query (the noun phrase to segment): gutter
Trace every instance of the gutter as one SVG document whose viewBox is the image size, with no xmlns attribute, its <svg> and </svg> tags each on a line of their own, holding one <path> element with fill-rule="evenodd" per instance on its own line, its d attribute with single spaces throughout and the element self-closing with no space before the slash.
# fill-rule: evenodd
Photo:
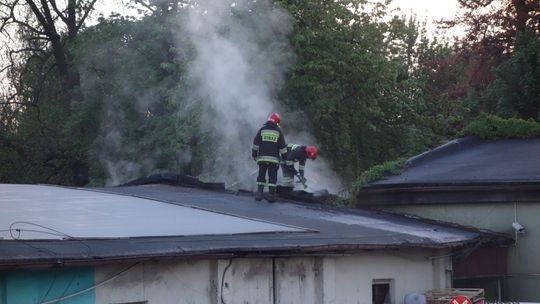
<svg viewBox="0 0 540 304">
<path fill-rule="evenodd" d="M 389 184 L 371 185 L 362 189 L 356 197 L 357 207 L 389 205 L 417 205 L 459 203 L 507 203 L 519 201 L 520 202 L 540 202 L 540 181 L 496 182 L 467 182 L 445 183 L 433 183 Z"/>
<path fill-rule="evenodd" d="M 368 245 L 346 244 L 323 245 L 304 247 L 293 246 L 282 248 L 248 249 L 243 249 L 239 248 L 225 251 L 213 250 L 187 253 L 183 252 L 128 255 L 110 256 L 96 256 L 88 258 L 80 257 L 59 257 L 55 256 L 36 258 L 25 258 L 4 260 L 0 260 L 0 270 L 23 269 L 42 269 L 58 267 L 70 267 L 93 266 L 116 263 L 128 263 L 152 261 L 167 260 L 204 259 L 221 259 L 238 258 L 285 257 L 318 256 L 346 255 L 355 254 L 369 251 L 380 250 L 421 249 L 440 249 L 461 247 L 470 243 L 478 242 L 477 239 L 436 245 L 436 244 L 415 245 L 407 243 L 392 245 Z"/>
</svg>

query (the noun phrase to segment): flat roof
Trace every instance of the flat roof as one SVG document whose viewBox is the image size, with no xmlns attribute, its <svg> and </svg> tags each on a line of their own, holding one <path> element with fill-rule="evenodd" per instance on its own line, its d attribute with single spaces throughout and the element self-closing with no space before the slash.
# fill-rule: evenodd
<svg viewBox="0 0 540 304">
<path fill-rule="evenodd" d="M 474 203 L 490 204 L 495 203 L 537 202 L 540 194 L 540 159 L 537 154 L 540 149 L 540 138 L 530 139 L 507 139 L 487 140 L 476 137 L 466 137 L 451 141 L 443 145 L 411 158 L 405 163 L 405 169 L 400 174 L 387 176 L 383 179 L 365 185 L 356 198 L 358 206 L 404 205 L 419 204 L 451 204 Z"/>
<path fill-rule="evenodd" d="M 103 188 L 87 188 L 83 189 L 46 186 L 14 185 L 3 185 L 0 189 L 12 189 L 8 197 L 1 193 L 1 204 L 4 210 L 17 206 L 8 218 L 3 212 L 0 218 L 0 230 L 4 230 L 4 239 L 0 241 L 0 268 L 52 265 L 83 265 L 116 261 L 167 258 L 298 255 L 348 253 L 370 250 L 410 248 L 454 248 L 468 244 L 486 242 L 505 242 L 509 239 L 502 235 L 455 225 L 377 211 L 360 209 L 340 209 L 318 204 L 281 199 L 274 203 L 255 201 L 250 193 L 221 192 L 165 185 L 152 184 L 148 185 Z M 30 239 L 20 239 L 11 225 L 17 221 L 23 221 L 62 231 L 51 240 L 35 236 Z M 21 231 L 21 235 L 32 235 L 30 231 Z"/>
<path fill-rule="evenodd" d="M 475 137 L 467 137 L 451 141 L 435 149 L 425 152 L 408 160 L 406 164 L 406 169 L 399 175 L 390 176 L 385 179 L 371 183 L 367 187 L 415 185 L 446 184 L 525 183 L 540 183 L 540 159 L 538 155 L 540 148 L 540 138 L 532 139 L 508 139 L 486 140 Z"/>
<path fill-rule="evenodd" d="M 209 235 L 249 233 L 286 232 L 299 232 L 303 229 L 246 218 L 147 199 L 109 193 L 42 185 L 26 185 L 0 184 L 0 238 L 8 239 L 15 238 L 25 240 L 40 239 L 91 238 L 115 238 L 165 236 Z"/>
</svg>

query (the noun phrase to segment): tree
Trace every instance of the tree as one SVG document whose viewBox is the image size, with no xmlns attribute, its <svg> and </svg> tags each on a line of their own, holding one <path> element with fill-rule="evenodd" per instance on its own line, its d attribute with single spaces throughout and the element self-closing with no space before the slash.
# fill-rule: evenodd
<svg viewBox="0 0 540 304">
<path fill-rule="evenodd" d="M 528 119 L 540 120 L 540 37 L 535 36 L 533 32 L 524 32 L 518 38 L 513 55 L 510 59 L 500 65 L 495 71 L 497 78 L 494 82 L 488 89 L 488 94 L 487 98 L 493 102 L 496 109 L 496 114 L 506 118 L 517 117 Z"/>
<path fill-rule="evenodd" d="M 72 59 L 67 48 L 68 44 L 73 42 L 88 16 L 93 9 L 96 0 L 79 1 L 71 0 L 67 1 L 65 7 L 58 6 L 55 0 L 47 1 L 40 0 L 39 2 L 31 0 L 25 0 L 25 5 L 19 0 L 12 0 L 10 1 L 1 1 L 0 5 L 2 8 L 1 15 L 2 23 L 0 26 L 0 30 L 4 31 L 12 25 L 16 26 L 25 33 L 23 37 L 23 43 L 28 47 L 12 51 L 15 52 L 32 52 L 40 54 L 44 48 L 54 56 L 56 69 L 62 80 L 65 89 L 69 90 L 79 85 L 77 72 L 73 70 Z M 34 48 L 35 47 L 42 47 L 42 49 Z"/>
<path fill-rule="evenodd" d="M 90 28 L 80 35 L 76 46 L 75 58 L 81 74 L 81 90 L 85 99 L 78 111 L 81 117 L 95 116 L 96 139 L 89 148 L 92 181 L 96 184 L 117 184 L 157 172 L 162 171 L 197 175 L 201 173 L 201 164 L 212 152 L 205 133 L 200 131 L 201 104 L 191 99 L 193 85 L 185 75 L 187 66 L 193 57 L 193 50 L 185 35 L 179 34 L 182 30 L 175 21 L 176 14 L 152 13 L 139 20 L 132 20 L 120 17 L 101 19 L 97 25 Z M 176 43 L 176 35 L 186 43 Z"/>
<path fill-rule="evenodd" d="M 33 170 L 26 170 L 28 175 L 33 175 L 36 181 L 82 185 L 88 182 L 88 165 L 85 161 L 85 148 L 78 139 L 87 137 L 86 125 L 69 125 L 72 103 L 81 99 L 79 88 L 79 74 L 74 64 L 70 48 L 92 10 L 96 0 L 80 1 L 70 0 L 65 2 L 65 6 L 59 6 L 55 1 L 11 0 L 0 2 L 0 31 L 10 42 L 3 71 L 7 72 L 11 85 L 1 98 L 5 111 L 0 114 L 4 120 L 12 122 L 11 127 L 0 133 L 0 142 L 3 146 L 12 147 L 11 153 L 16 154 L 22 167 Z M 13 121 L 17 126 L 13 129 Z"/>
<path fill-rule="evenodd" d="M 528 30 L 540 34 L 540 2 L 533 0 L 458 0 L 461 8 L 461 14 L 457 16 L 454 20 L 443 22 L 446 26 L 465 26 L 466 34 L 462 41 L 466 45 L 480 47 L 486 51 L 495 52 L 491 54 L 511 53 L 513 49 L 518 34 Z"/>
<path fill-rule="evenodd" d="M 428 87 L 427 78 L 420 74 L 427 73 L 428 56 L 436 57 L 444 53 L 436 43 L 430 44 L 426 39 L 421 40 L 422 33 L 421 26 L 414 20 L 407 21 L 399 17 L 386 21 L 387 7 L 380 3 L 371 10 L 366 9 L 369 3 L 364 1 L 282 1 L 295 19 L 295 30 L 291 40 L 298 58 L 288 78 L 287 85 L 282 94 L 282 99 L 292 110 L 303 113 L 308 125 L 321 145 L 324 156 L 330 159 L 334 168 L 346 180 L 351 181 L 372 165 L 416 152 L 438 143 L 443 122 L 441 117 L 429 118 L 438 108 L 426 93 Z"/>
<path fill-rule="evenodd" d="M 527 32 L 533 33 L 536 35 L 540 34 L 540 2 L 533 0 L 459 0 L 461 12 L 454 20 L 443 22 L 446 27 L 458 26 L 465 27 L 466 35 L 458 41 L 456 46 L 459 61 L 467 68 L 463 71 L 466 79 L 462 89 L 468 93 L 468 101 L 471 106 L 472 113 L 487 112 L 496 113 L 497 107 L 495 100 L 486 94 L 488 89 L 496 79 L 495 69 L 511 58 L 516 50 L 516 42 L 519 36 Z"/>
</svg>

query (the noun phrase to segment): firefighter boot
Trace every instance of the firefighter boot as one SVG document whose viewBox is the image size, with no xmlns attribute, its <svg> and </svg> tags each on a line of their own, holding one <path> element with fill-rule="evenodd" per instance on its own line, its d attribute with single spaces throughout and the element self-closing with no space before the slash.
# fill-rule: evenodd
<svg viewBox="0 0 540 304">
<path fill-rule="evenodd" d="M 261 201 L 263 197 L 264 186 L 259 185 L 257 191 L 255 195 L 255 200 L 257 201 Z"/>
<path fill-rule="evenodd" d="M 282 181 L 282 186 L 288 188 L 291 190 L 294 188 L 294 176 L 292 175 L 288 175 L 284 174 Z"/>
<path fill-rule="evenodd" d="M 272 203 L 276 201 L 277 200 L 276 187 L 269 187 L 268 201 L 268 202 Z"/>
</svg>

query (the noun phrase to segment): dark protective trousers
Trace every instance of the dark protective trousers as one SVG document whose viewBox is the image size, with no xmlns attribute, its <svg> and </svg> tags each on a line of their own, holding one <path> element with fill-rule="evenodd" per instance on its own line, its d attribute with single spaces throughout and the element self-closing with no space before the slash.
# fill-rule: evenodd
<svg viewBox="0 0 540 304">
<path fill-rule="evenodd" d="M 258 191 L 262 193 L 266 184 L 269 188 L 269 192 L 275 192 L 277 184 L 277 174 L 279 166 L 278 164 L 272 163 L 261 162 L 257 165 L 259 165 L 259 171 L 257 179 Z M 266 182 L 266 175 L 268 172 L 268 185 Z"/>
<path fill-rule="evenodd" d="M 291 168 L 282 163 L 281 166 L 283 177 L 282 182 L 282 186 L 287 187 L 294 187 L 294 176 L 296 172 L 293 167 L 293 169 L 289 169 Z"/>
</svg>

